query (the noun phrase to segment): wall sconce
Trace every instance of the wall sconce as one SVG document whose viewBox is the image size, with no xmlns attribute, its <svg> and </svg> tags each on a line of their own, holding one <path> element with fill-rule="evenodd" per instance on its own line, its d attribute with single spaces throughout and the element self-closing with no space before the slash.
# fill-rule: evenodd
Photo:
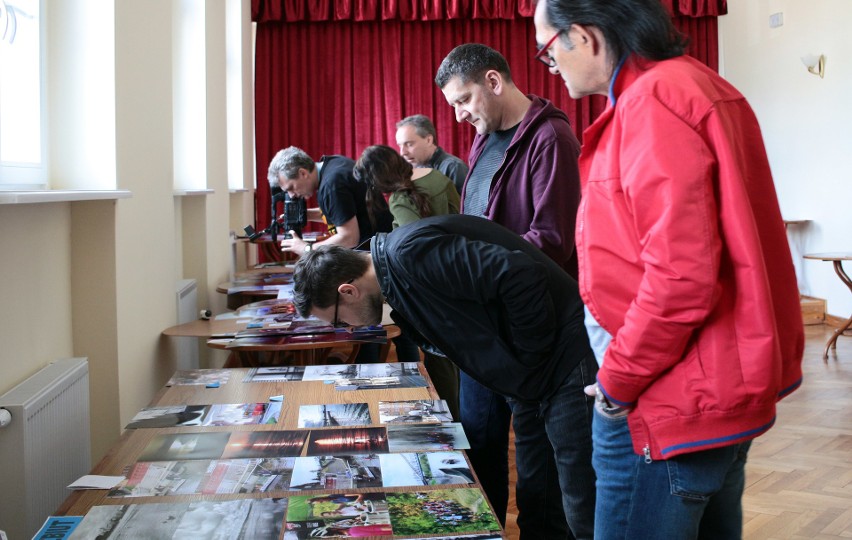
<svg viewBox="0 0 852 540">
<path fill-rule="evenodd" d="M 16 33 L 17 23 L 15 11 L 15 8 L 8 6 L 4 0 L 0 0 L 0 42 L 7 42 L 11 45 L 14 41 Z"/>
<path fill-rule="evenodd" d="M 824 79 L 825 59 L 825 55 L 808 54 L 801 57 L 801 61 L 807 68 L 810 73 L 821 76 L 819 77 Z"/>
</svg>

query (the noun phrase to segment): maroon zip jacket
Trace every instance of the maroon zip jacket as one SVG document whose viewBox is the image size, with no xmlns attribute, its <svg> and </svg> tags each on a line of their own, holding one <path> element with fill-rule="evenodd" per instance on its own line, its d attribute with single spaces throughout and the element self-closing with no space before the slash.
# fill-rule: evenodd
<svg viewBox="0 0 852 540">
<path fill-rule="evenodd" d="M 577 278 L 577 266 L 574 248 L 574 233 L 576 213 L 580 198 L 580 185 L 577 161 L 580 146 L 566 115 L 548 100 L 532 95 L 527 96 L 533 101 L 507 149 L 505 159 L 493 177 L 484 217 L 500 224 L 521 235 L 529 242 L 538 247 L 572 276 Z M 489 135 L 476 135 L 469 156 L 470 171 L 474 168 Z"/>
</svg>

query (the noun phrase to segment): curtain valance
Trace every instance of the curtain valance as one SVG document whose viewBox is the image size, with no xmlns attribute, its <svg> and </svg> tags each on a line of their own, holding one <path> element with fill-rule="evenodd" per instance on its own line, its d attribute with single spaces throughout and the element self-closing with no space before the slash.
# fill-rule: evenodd
<svg viewBox="0 0 852 540">
<path fill-rule="evenodd" d="M 398 20 L 403 21 L 432 21 L 466 19 L 511 19 L 532 17 L 535 9 L 535 0 L 252 0 L 252 20 L 259 23 L 272 22 L 353 21 L 357 22 Z M 718 16 L 727 13 L 727 0 L 661 0 L 673 15 L 691 17 Z"/>
</svg>

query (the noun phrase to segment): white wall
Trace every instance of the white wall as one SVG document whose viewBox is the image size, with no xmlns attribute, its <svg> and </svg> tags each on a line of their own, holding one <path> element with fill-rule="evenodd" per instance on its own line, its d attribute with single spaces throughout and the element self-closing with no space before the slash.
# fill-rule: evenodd
<svg viewBox="0 0 852 540">
<path fill-rule="evenodd" d="M 852 88 L 852 42 L 847 17 L 852 17 L 852 3 L 847 0 L 728 0 L 728 15 L 721 17 L 719 24 L 721 73 L 749 99 L 761 124 L 784 218 L 813 220 L 799 231 L 790 230 L 792 243 L 800 245 L 803 252 L 852 252 L 852 180 L 852 107 L 849 93 Z M 852 295 L 834 273 L 830 262 L 804 261 L 801 281 L 803 293 L 828 300 L 828 313 L 845 318 L 852 312 Z M 809 73 L 799 58 L 807 53 L 826 54 L 825 79 Z M 783 12 L 783 26 L 769 29 L 769 15 Z M 847 272 L 852 273 L 852 263 L 847 263 Z"/>
<path fill-rule="evenodd" d="M 173 90 L 173 0 L 119 1 L 83 0 L 75 2 L 48 1 L 56 49 L 50 55 L 49 102 L 55 113 L 50 130 L 51 185 L 55 188 L 130 190 L 133 197 L 118 200 L 41 204 L 0 205 L 0 381 L 0 395 L 49 363 L 63 357 L 84 356 L 90 359 L 92 454 L 95 461 L 112 445 L 131 416 L 150 401 L 174 370 L 173 348 L 160 332 L 176 323 L 176 281 L 190 277 L 199 283 L 199 306 L 222 312 L 225 296 L 214 291 L 217 284 L 228 279 L 231 251 L 228 234 L 231 223 L 247 224 L 253 221 L 252 191 L 234 194 L 228 191 L 225 107 L 225 2 L 205 3 L 205 109 L 207 129 L 203 134 L 206 166 L 203 185 L 214 193 L 176 198 L 174 192 Z M 94 32 L 83 15 L 96 4 L 115 29 L 81 40 L 81 33 Z M 92 72 L 92 54 L 100 61 L 114 57 L 114 64 Z M 249 33 L 248 8 L 244 6 L 244 30 Z"/>
</svg>

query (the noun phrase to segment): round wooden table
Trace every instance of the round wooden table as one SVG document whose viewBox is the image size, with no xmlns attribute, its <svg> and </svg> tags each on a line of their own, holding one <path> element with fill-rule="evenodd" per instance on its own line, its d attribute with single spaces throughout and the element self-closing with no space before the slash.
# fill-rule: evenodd
<svg viewBox="0 0 852 540">
<path fill-rule="evenodd" d="M 345 339 L 334 339 L 335 334 L 316 334 L 323 339 L 311 340 L 309 336 L 301 335 L 280 337 L 298 337 L 303 339 L 294 341 L 282 339 L 277 342 L 271 342 L 267 338 L 263 343 L 249 338 L 240 338 L 236 344 L 234 338 L 209 339 L 206 344 L 213 349 L 229 350 L 231 354 L 223 367 L 255 367 L 261 365 L 320 365 L 326 362 L 333 349 L 352 348 L 343 363 L 353 363 L 359 352 L 361 342 Z M 387 334 L 387 341 L 381 347 L 379 356 L 380 362 L 385 362 L 390 350 L 391 339 L 400 335 L 400 329 L 394 325 L 383 326 Z"/>
<path fill-rule="evenodd" d="M 805 259 L 828 261 L 833 263 L 835 272 L 852 293 L 852 281 L 845 272 L 842 265 L 842 261 L 852 261 L 852 252 L 828 252 L 824 253 L 813 253 L 804 255 Z M 845 332 L 852 324 L 852 316 L 850 316 L 840 328 L 836 329 L 827 343 L 823 355 L 824 360 L 828 358 L 829 349 L 835 349 L 836 354 L 836 344 L 837 338 Z"/>
</svg>

